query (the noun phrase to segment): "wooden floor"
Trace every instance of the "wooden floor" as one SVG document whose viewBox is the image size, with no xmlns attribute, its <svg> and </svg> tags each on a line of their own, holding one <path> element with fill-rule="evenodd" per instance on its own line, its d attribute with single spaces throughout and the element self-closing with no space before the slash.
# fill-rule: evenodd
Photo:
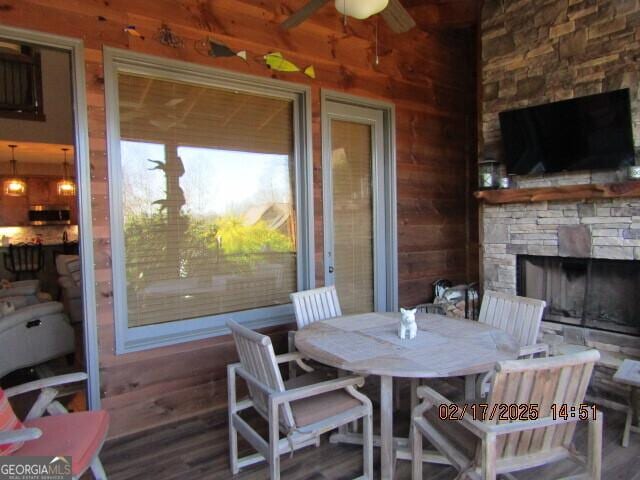
<svg viewBox="0 0 640 480">
<path fill-rule="evenodd" d="M 251 480 L 268 479 L 268 474 L 263 463 L 243 471 L 236 476 L 232 476 L 228 468 L 227 433 L 227 421 L 226 412 L 218 412 L 194 418 L 180 424 L 155 429 L 123 439 L 108 442 L 103 449 L 101 457 L 110 480 L 137 479 L 169 480 L 178 479 L 226 479 Z M 290 458 L 284 455 L 281 460 L 282 480 L 326 480 L 351 479 L 361 474 L 361 447 L 331 444 L 325 434 L 319 448 L 311 447 L 298 451 Z M 624 419 L 623 414 L 604 409 L 605 422 L 603 456 L 603 479 L 640 480 L 640 435 L 632 434 L 629 448 L 622 448 L 620 444 Z M 570 461 L 564 461 L 551 466 L 525 471 L 515 475 L 519 479 L 536 480 L 551 479 L 581 472 L 581 468 Z M 457 473 L 450 467 L 425 464 L 424 479 L 453 479 Z M 405 410 L 397 414 L 396 428 L 399 433 L 408 432 L 408 414 Z M 410 462 L 398 461 L 396 479 L 410 479 Z M 586 425 L 581 425 L 578 430 L 576 445 L 579 451 L 584 452 L 586 445 Z M 379 450 L 374 448 L 375 464 L 379 466 Z M 248 445 L 240 443 L 245 453 L 250 451 Z"/>
</svg>

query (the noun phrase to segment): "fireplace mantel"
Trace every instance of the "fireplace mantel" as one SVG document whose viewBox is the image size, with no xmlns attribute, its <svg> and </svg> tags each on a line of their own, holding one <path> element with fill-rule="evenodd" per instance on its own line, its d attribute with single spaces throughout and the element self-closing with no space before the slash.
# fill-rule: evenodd
<svg viewBox="0 0 640 480">
<path fill-rule="evenodd" d="M 566 201 L 573 200 L 577 201 L 593 199 L 632 198 L 640 198 L 640 181 L 628 181 L 624 182 L 600 184 L 596 183 L 590 184 L 572 185 L 534 188 L 520 188 L 478 191 L 474 194 L 476 198 L 490 204 L 529 203 L 548 201 Z"/>
</svg>

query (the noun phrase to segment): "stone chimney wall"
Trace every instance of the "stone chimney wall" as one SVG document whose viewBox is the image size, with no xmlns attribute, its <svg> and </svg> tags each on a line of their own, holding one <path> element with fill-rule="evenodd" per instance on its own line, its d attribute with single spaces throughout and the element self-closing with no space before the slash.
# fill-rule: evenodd
<svg viewBox="0 0 640 480">
<path fill-rule="evenodd" d="M 546 103 L 624 88 L 630 88 L 636 163 L 640 163 L 640 0 L 486 0 L 483 7 L 481 27 L 482 49 L 482 105 L 479 148 L 479 158 L 503 160 L 503 151 L 498 116 L 501 111 Z M 640 199 L 613 199 L 584 202 L 544 202 L 528 204 L 482 205 L 480 218 L 481 246 L 481 268 L 484 288 L 516 293 L 516 254 L 571 256 L 640 260 Z M 553 352 L 559 353 L 594 347 L 600 350 L 602 358 L 594 374 L 591 392 L 600 403 L 607 405 L 609 400 L 625 394 L 626 389 L 611 379 L 623 358 L 640 358 L 640 338 L 543 321 L 541 340 L 550 344 Z M 515 187 L 541 187 L 561 185 L 615 182 L 627 179 L 624 171 L 585 171 L 515 178 Z"/>
<path fill-rule="evenodd" d="M 480 158 L 493 158 L 501 161 L 503 156 L 498 117 L 500 111 L 546 103 L 629 87 L 631 93 L 633 126 L 636 151 L 640 152 L 640 1 L 633 0 L 486 0 L 482 14 L 482 84 L 483 90 Z M 576 175 L 575 183 L 585 183 L 583 173 Z M 608 178 L 599 173 L 592 181 L 597 182 Z"/>
</svg>

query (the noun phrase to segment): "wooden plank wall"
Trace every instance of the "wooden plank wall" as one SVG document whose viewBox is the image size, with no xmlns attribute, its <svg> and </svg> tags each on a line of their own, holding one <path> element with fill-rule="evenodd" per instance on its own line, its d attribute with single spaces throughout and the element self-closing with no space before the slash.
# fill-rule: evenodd
<svg viewBox="0 0 640 480">
<path fill-rule="evenodd" d="M 317 271 L 322 272 L 322 244 L 320 88 L 327 88 L 396 103 L 397 113 L 398 207 L 400 302 L 405 306 L 430 299 L 431 281 L 444 276 L 460 282 L 478 267 L 469 263 L 466 242 L 476 225 L 469 225 L 469 165 L 475 165 L 475 54 L 475 34 L 469 29 L 423 31 L 419 29 L 397 36 L 380 25 L 380 64 L 374 65 L 374 21 L 360 22 L 350 20 L 345 30 L 332 5 L 324 7 L 309 21 L 288 33 L 281 32 L 277 23 L 305 2 L 298 0 L 3 0 L 0 10 L 0 23 L 83 39 L 85 44 L 91 165 L 92 169 L 93 229 L 95 240 L 101 383 L 104 406 L 112 412 L 111 436 L 119 436 L 225 405 L 225 364 L 235 359 L 235 350 L 228 336 L 120 356 L 114 355 L 114 328 L 111 281 L 106 138 L 102 51 L 104 45 L 219 67 L 245 73 L 305 83 L 312 87 Z M 300 66 L 314 65 L 318 80 L 312 81 L 300 74 L 272 73 L 257 58 L 270 51 L 279 51 Z M 247 64 L 238 58 L 212 59 L 196 53 L 193 42 L 209 36 L 250 54 Z M 177 50 L 162 45 L 153 38 L 162 22 L 167 22 L 175 33 L 185 38 L 185 47 Z M 145 39 L 129 36 L 122 28 L 133 23 Z M 282 340 L 282 329 L 273 332 Z"/>
</svg>

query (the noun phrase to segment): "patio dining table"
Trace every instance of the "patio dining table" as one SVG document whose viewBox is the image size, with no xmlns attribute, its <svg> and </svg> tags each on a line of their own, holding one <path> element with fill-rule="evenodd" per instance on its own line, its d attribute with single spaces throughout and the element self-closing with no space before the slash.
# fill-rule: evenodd
<svg viewBox="0 0 640 480">
<path fill-rule="evenodd" d="M 338 317 L 314 323 L 297 332 L 295 336 L 295 344 L 298 351 L 314 360 L 339 369 L 365 375 L 380 376 L 380 436 L 376 443 L 381 449 L 381 479 L 392 480 L 394 473 L 395 459 L 410 459 L 407 439 L 393 438 L 393 378 L 413 378 L 412 391 L 420 378 L 439 378 L 472 375 L 487 372 L 499 361 L 518 358 L 518 342 L 506 332 L 475 321 L 455 319 L 441 315 L 416 313 L 418 330 L 416 338 L 402 341 L 398 336 L 400 313 L 366 313 Z M 332 437 L 332 441 L 359 443 L 358 434 L 342 431 Z M 424 459 L 446 463 L 441 456 L 425 453 Z"/>
</svg>

